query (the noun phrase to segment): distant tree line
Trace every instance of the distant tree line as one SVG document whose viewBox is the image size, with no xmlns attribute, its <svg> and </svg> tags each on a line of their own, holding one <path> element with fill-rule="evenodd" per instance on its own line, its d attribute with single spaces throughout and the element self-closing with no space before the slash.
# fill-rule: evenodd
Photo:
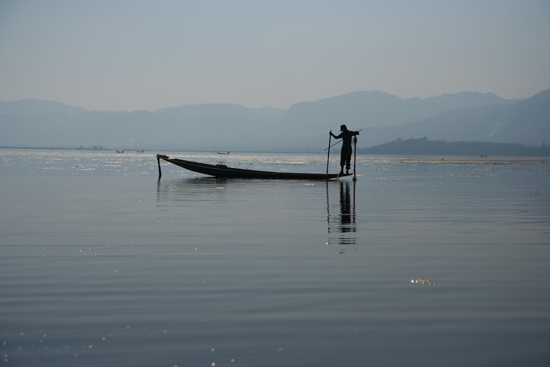
<svg viewBox="0 0 550 367">
<path fill-rule="evenodd" d="M 358 154 L 377 154 L 400 155 L 466 155 L 489 156 L 550 156 L 550 150 L 544 142 L 540 147 L 527 146 L 519 144 L 505 143 L 475 142 L 448 142 L 444 140 L 429 140 L 425 137 L 416 139 L 405 139 L 399 138 L 391 142 L 368 148 L 357 149 Z"/>
<path fill-rule="evenodd" d="M 81 145 L 77 148 L 74 149 L 81 150 L 104 150 L 103 146 L 101 145 L 95 145 L 91 147 L 85 147 Z"/>
</svg>

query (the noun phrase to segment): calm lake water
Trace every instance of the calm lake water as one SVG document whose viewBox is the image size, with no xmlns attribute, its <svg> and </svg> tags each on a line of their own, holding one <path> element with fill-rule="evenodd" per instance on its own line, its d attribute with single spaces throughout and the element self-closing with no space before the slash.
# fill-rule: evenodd
<svg viewBox="0 0 550 367">
<path fill-rule="evenodd" d="M 333 182 L 242 180 L 215 180 L 163 162 L 160 182 L 154 153 L 87 151 L 14 150 L 0 149 L 0 364 L 7 366 L 210 366 L 458 366 L 550 366 L 550 161 L 540 158 L 412 157 L 359 156 L 357 182 L 348 178 Z M 256 169 L 325 172 L 325 155 L 161 153 L 204 162 L 224 161 L 230 166 Z M 339 170 L 335 155 L 331 171 Z"/>
</svg>

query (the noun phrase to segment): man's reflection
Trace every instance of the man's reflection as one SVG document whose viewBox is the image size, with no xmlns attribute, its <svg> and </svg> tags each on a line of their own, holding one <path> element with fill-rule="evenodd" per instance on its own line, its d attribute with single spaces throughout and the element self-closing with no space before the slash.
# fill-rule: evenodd
<svg viewBox="0 0 550 367">
<path fill-rule="evenodd" d="M 340 214 L 331 219 L 330 210 L 330 202 L 329 205 L 328 222 L 329 243 L 334 243 L 336 242 L 341 245 L 356 245 L 356 238 L 355 234 L 357 230 L 356 225 L 355 200 L 355 182 L 351 183 L 343 181 L 339 182 L 340 206 Z M 331 230 L 334 224 L 336 224 L 338 229 L 337 236 L 331 236 Z"/>
<path fill-rule="evenodd" d="M 340 182 L 340 233 L 352 232 L 356 232 L 355 223 L 355 216 L 354 207 L 352 207 L 351 197 L 350 190 L 350 186 L 349 182 Z"/>
</svg>

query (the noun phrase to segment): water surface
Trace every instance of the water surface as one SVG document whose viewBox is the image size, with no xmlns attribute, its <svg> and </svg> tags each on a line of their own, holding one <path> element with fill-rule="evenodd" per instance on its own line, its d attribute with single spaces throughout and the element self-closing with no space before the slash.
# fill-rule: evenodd
<svg viewBox="0 0 550 367">
<path fill-rule="evenodd" d="M 131 152 L 22 150 L 0 149 L 0 346 L 4 366 L 518 366 L 547 366 L 550 361 L 550 272 L 550 164 L 543 159 L 447 157 L 358 157 L 358 180 L 329 181 L 214 180 L 163 162 L 160 182 L 155 154 Z M 324 155 L 179 153 L 170 155 L 210 163 L 223 160 L 231 167 L 323 173 L 327 166 Z M 412 283 L 411 279 L 432 280 L 435 284 Z M 338 171 L 336 156 L 330 169 Z"/>
</svg>

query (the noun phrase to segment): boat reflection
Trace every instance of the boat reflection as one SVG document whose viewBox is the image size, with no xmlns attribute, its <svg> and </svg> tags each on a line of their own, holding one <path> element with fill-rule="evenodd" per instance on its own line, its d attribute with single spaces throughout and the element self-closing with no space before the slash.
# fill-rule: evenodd
<svg viewBox="0 0 550 367">
<path fill-rule="evenodd" d="M 191 178 L 186 178 L 171 180 L 157 180 L 157 201 L 166 203 L 186 201 L 207 201 L 220 199 L 224 199 L 226 186 L 228 181 L 227 179 L 210 177 L 195 177 Z"/>
<path fill-rule="evenodd" d="M 327 184 L 327 212 L 328 232 L 329 236 L 328 240 L 328 244 L 350 245 L 356 245 L 357 236 L 355 201 L 355 192 L 356 184 L 354 180 L 352 183 L 345 181 L 339 181 L 339 212 L 331 215 L 331 208 L 329 194 L 329 187 Z"/>
</svg>

